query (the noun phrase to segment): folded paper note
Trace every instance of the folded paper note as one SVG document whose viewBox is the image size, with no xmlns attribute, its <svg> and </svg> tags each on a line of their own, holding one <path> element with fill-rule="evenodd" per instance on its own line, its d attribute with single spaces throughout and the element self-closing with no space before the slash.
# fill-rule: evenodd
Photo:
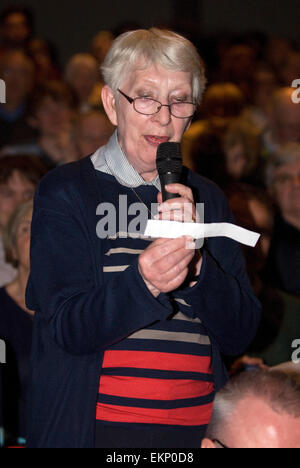
<svg viewBox="0 0 300 468">
<path fill-rule="evenodd" d="M 260 237 L 260 234 L 250 231 L 236 225 L 228 223 L 213 223 L 209 224 L 195 223 L 185 223 L 173 221 L 149 220 L 147 224 L 144 236 L 154 238 L 177 238 L 183 236 L 190 236 L 196 239 L 202 239 L 210 237 L 227 237 L 247 246 L 255 247 Z"/>
</svg>

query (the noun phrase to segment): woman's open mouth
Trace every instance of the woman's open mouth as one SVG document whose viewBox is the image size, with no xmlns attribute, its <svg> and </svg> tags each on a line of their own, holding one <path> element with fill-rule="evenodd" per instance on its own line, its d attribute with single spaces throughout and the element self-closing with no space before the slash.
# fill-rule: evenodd
<svg viewBox="0 0 300 468">
<path fill-rule="evenodd" d="M 168 137 L 157 136 L 151 135 L 146 135 L 145 138 L 147 142 L 153 146 L 157 147 L 162 143 L 168 142 L 171 139 Z"/>
</svg>

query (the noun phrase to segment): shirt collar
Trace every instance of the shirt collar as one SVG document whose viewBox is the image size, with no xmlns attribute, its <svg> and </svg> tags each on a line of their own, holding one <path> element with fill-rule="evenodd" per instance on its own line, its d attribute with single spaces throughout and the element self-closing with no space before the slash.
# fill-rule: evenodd
<svg viewBox="0 0 300 468">
<path fill-rule="evenodd" d="M 116 130 L 110 139 L 106 146 L 102 147 L 95 152 L 91 157 L 92 162 L 96 170 L 113 175 L 121 185 L 134 188 L 138 187 L 142 185 L 147 186 L 154 186 L 161 192 L 161 185 L 158 175 L 153 181 L 149 182 L 145 181 L 129 162 L 122 150 L 118 141 L 117 130 Z"/>
</svg>

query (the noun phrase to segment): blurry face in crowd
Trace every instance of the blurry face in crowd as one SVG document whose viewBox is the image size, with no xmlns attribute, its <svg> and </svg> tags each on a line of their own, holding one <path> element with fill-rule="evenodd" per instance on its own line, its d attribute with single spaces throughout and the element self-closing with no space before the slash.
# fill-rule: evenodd
<svg viewBox="0 0 300 468">
<path fill-rule="evenodd" d="M 83 157 L 93 153 L 100 147 L 105 145 L 108 141 L 113 132 L 113 128 L 105 115 L 97 114 L 92 114 L 82 118 L 77 128 L 76 141 L 80 157 Z"/>
<path fill-rule="evenodd" d="M 56 101 L 50 96 L 44 98 L 37 110 L 35 114 L 35 117 L 31 119 L 32 125 L 39 130 L 42 135 L 52 136 L 56 137 L 59 133 L 65 130 L 68 130 L 71 122 L 72 116 L 72 112 L 67 103 L 63 101 Z"/>
<path fill-rule="evenodd" d="M 73 88 L 80 100 L 84 100 L 88 98 L 92 92 L 94 87 L 97 82 L 97 70 L 90 66 L 85 65 L 75 66 L 72 76 L 69 82 L 72 88 Z"/>
<path fill-rule="evenodd" d="M 18 171 L 14 171 L 11 177 L 6 184 L 0 185 L 0 227 L 5 227 L 16 208 L 21 204 L 29 200 L 34 197 L 35 186 L 20 173 Z"/>
<path fill-rule="evenodd" d="M 157 176 L 156 165 L 156 156 L 158 145 L 163 142 L 180 142 L 185 131 L 190 123 L 190 119 L 180 119 L 173 117 L 167 107 L 162 107 L 159 113 L 151 116 L 143 115 L 136 112 L 131 104 L 121 94 L 116 99 L 109 87 L 105 86 L 102 92 L 102 100 L 111 122 L 118 127 L 118 135 L 120 146 L 130 162 L 137 171 L 146 180 L 152 180 Z M 169 104 L 179 100 L 192 102 L 192 93 L 191 74 L 187 72 L 171 71 L 159 66 L 153 66 L 146 69 L 138 70 L 130 75 L 120 88 L 125 94 L 132 98 L 141 97 L 150 97 L 164 104 Z"/>
<path fill-rule="evenodd" d="M 272 187 L 273 194 L 284 218 L 296 217 L 296 218 L 300 219 L 300 159 L 299 161 L 281 167 L 276 170 L 273 177 L 273 189 Z"/>
<path fill-rule="evenodd" d="M 238 180 L 242 178 L 245 173 L 247 166 L 247 156 L 244 147 L 242 143 L 238 143 L 230 148 L 226 149 L 226 168 L 228 173 L 233 179 Z"/>
<path fill-rule="evenodd" d="M 33 66 L 29 59 L 28 59 L 20 52 L 15 52 L 8 55 L 8 56 L 0 65 L 0 77 L 6 82 L 6 94 L 7 106 L 17 106 L 23 103 L 28 97 L 32 90 L 33 84 Z"/>
<path fill-rule="evenodd" d="M 273 135 L 277 143 L 282 144 L 293 142 L 300 142 L 300 105 L 293 103 L 291 99 L 288 96 L 278 107 L 273 117 Z"/>
<path fill-rule="evenodd" d="M 26 270 L 30 271 L 30 239 L 31 229 L 32 213 L 31 209 L 24 217 L 20 222 L 17 228 L 14 248 L 13 253 L 15 260 L 17 260 L 19 268 L 21 267 Z"/>
<path fill-rule="evenodd" d="M 16 12 L 9 15 L 6 19 L 2 27 L 1 32 L 4 40 L 12 44 L 18 45 L 19 44 L 21 45 L 28 38 L 30 34 L 30 29 L 27 22 L 26 17 L 21 13 Z"/>
<path fill-rule="evenodd" d="M 222 444 L 229 448 L 235 449 L 242 448 L 271 448 L 300 448 L 300 420 L 287 414 L 275 412 L 264 402 L 254 396 L 246 398 L 238 404 L 233 414 L 231 415 L 229 424 L 224 429 L 224 436 L 220 438 L 221 444 L 205 439 L 202 443 L 202 448 L 222 448 Z"/>
</svg>

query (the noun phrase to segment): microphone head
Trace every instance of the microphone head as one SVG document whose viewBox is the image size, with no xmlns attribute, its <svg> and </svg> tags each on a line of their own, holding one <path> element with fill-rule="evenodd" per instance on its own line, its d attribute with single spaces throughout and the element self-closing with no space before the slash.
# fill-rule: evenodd
<svg viewBox="0 0 300 468">
<path fill-rule="evenodd" d="M 158 146 L 157 153 L 157 157 L 156 162 L 159 175 L 164 174 L 172 173 L 176 173 L 180 174 L 182 170 L 182 159 L 180 147 L 180 144 L 175 142 L 166 142 L 162 143 Z"/>
</svg>

